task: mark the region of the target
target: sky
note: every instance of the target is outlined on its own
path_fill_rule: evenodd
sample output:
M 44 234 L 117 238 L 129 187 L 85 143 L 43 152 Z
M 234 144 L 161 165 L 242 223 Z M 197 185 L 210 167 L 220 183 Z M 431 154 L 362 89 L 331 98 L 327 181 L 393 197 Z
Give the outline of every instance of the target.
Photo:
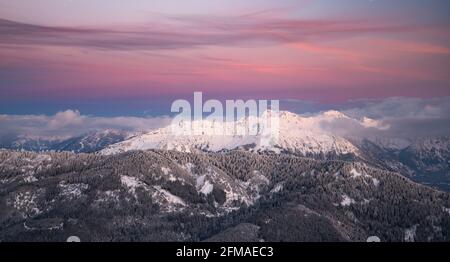
M 450 96 L 450 0 L 340 0 L 298 0 L 210 1 L 190 0 L 177 1 L 169 0 L 0 0 L 0 115 L 55 115 L 59 112 L 74 112 L 94 116 L 162 116 L 170 113 L 170 104 L 176 99 L 193 97 L 193 91 L 203 91 L 205 99 L 282 99 L 281 106 L 297 111 L 307 111 L 374 99 L 381 101 L 394 97 L 409 97 L 431 101 L 435 98 Z

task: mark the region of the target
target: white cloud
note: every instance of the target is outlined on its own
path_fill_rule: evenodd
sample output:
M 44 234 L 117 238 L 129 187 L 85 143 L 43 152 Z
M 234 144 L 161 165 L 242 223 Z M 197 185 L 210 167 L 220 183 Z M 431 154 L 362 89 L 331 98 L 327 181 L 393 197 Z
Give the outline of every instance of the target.
M 425 137 L 448 136 L 450 133 L 450 97 L 434 98 L 425 99 L 415 98 L 392 97 L 376 101 L 377 100 L 356 101 L 358 105 L 351 108 L 346 105 L 346 109 L 341 110 L 344 114 L 348 115 L 351 119 L 336 119 L 334 122 L 322 123 L 323 128 L 340 135 L 346 136 L 357 137 L 405 138 L 412 139 L 419 137 Z
M 67 110 L 59 112 L 52 116 L 40 115 L 0 115 L 0 137 L 10 136 L 29 136 L 47 138 L 66 138 L 94 131 L 109 129 L 114 129 L 130 131 L 146 131 L 168 125 L 170 122 L 170 118 L 165 116 L 157 117 L 104 117 L 81 115 L 79 111 L 75 110 Z
M 374 128 L 382 130 L 387 130 L 390 128 L 389 124 L 384 123 L 383 121 L 372 119 L 367 117 L 363 117 L 363 118 L 361 122 L 362 126 L 366 127 L 367 128 Z
M 79 126 L 83 124 L 83 119 L 84 121 L 85 117 L 81 116 L 79 111 L 77 110 L 65 110 L 67 111 L 58 112 L 49 122 L 49 127 L 53 129 L 58 129 L 73 126 Z
M 354 117 L 368 117 L 376 119 L 399 118 L 445 118 L 449 116 L 450 112 L 450 97 L 441 97 L 424 99 L 420 98 L 392 97 L 381 100 L 360 100 L 361 105 L 343 111 L 348 115 Z
M 344 105 L 333 107 L 349 117 L 324 117 L 323 121 L 317 122 L 322 129 L 336 135 L 359 138 L 404 138 L 413 139 L 417 137 L 432 136 L 448 136 L 450 132 L 450 97 L 434 98 L 426 99 L 393 97 L 382 100 L 367 100 L 351 101 Z M 66 110 L 51 116 L 41 115 L 0 115 L 0 140 L 23 135 L 47 138 L 67 138 L 93 131 L 108 129 L 114 129 L 130 131 L 146 131 L 170 125 L 171 118 L 167 116 L 153 117 L 134 117 L 130 116 L 104 117 L 82 115 L 78 110 Z M 313 117 L 322 114 L 318 113 L 309 113 L 308 115 Z

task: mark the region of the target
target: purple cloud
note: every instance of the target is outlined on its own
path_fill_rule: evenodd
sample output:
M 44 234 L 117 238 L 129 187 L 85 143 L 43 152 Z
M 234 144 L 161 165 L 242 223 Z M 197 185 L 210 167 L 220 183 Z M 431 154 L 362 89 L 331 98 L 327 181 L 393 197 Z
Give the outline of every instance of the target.
M 263 18 L 255 16 L 221 17 L 193 16 L 171 17 L 167 23 L 154 23 L 138 27 L 122 28 L 94 28 L 48 26 L 29 24 L 0 19 L 0 44 L 9 45 L 41 45 L 70 46 L 86 48 L 94 48 L 112 50 L 150 50 L 188 48 L 211 45 L 218 45 L 286 43 L 318 39 L 331 39 L 359 35 L 367 33 L 397 33 L 417 30 L 418 27 L 377 23 L 370 21 L 338 20 L 316 20 Z

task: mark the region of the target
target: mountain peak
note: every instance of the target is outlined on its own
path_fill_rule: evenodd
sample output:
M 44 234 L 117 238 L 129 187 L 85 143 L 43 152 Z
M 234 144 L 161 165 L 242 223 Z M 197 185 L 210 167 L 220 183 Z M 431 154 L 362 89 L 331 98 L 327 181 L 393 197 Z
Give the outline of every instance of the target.
M 248 148 L 251 150 L 260 150 L 278 152 L 281 150 L 291 152 L 295 152 L 304 155 L 320 155 L 335 154 L 339 155 L 351 153 L 357 155 L 357 148 L 352 145 L 347 139 L 327 133 L 320 128 L 319 118 L 311 117 L 302 117 L 296 114 L 286 111 L 280 111 L 279 125 L 274 138 L 268 139 L 266 134 L 246 135 L 215 135 L 211 132 L 204 132 L 203 135 L 175 135 L 170 132 L 170 127 L 140 135 L 111 146 L 101 151 L 102 154 L 113 154 L 131 150 L 164 149 L 174 149 L 184 151 L 189 151 L 192 149 L 201 149 L 207 151 L 213 151 L 230 150 L 238 148 Z M 245 123 L 241 119 L 235 123 L 240 126 Z M 269 110 L 262 115 L 267 114 L 271 113 Z
M 323 116 L 335 118 L 349 118 L 348 116 L 339 111 L 335 110 L 328 110 L 330 111 L 325 111 L 323 114 Z

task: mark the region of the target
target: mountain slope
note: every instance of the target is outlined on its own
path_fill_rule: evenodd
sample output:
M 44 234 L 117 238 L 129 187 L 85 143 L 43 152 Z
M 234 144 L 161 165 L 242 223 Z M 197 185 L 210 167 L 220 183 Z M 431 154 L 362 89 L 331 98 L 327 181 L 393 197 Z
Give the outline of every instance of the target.
M 417 139 L 401 147 L 387 147 L 383 144 L 378 144 L 377 141 L 371 141 L 367 139 L 353 143 L 357 146 L 361 153 L 360 160 L 376 167 L 392 171 L 397 172 L 418 182 L 438 188 L 450 192 L 450 139 L 447 137 L 439 137 L 435 138 L 425 138 Z
M 450 241 L 450 195 L 415 183 L 397 174 L 369 167 L 363 164 L 340 161 L 321 161 L 283 154 L 261 154 L 243 151 L 235 151 L 215 153 L 189 153 L 161 150 L 151 150 L 144 152 L 131 152 L 112 155 L 60 153 L 41 153 L 0 151 L 0 241 L 63 241 L 70 235 L 77 235 L 84 241 L 190 241 L 228 239 L 235 241 L 243 240 L 286 241 L 364 241 L 369 236 L 376 235 L 384 241 Z M 250 238 L 238 238 L 242 230 L 252 232 Z

